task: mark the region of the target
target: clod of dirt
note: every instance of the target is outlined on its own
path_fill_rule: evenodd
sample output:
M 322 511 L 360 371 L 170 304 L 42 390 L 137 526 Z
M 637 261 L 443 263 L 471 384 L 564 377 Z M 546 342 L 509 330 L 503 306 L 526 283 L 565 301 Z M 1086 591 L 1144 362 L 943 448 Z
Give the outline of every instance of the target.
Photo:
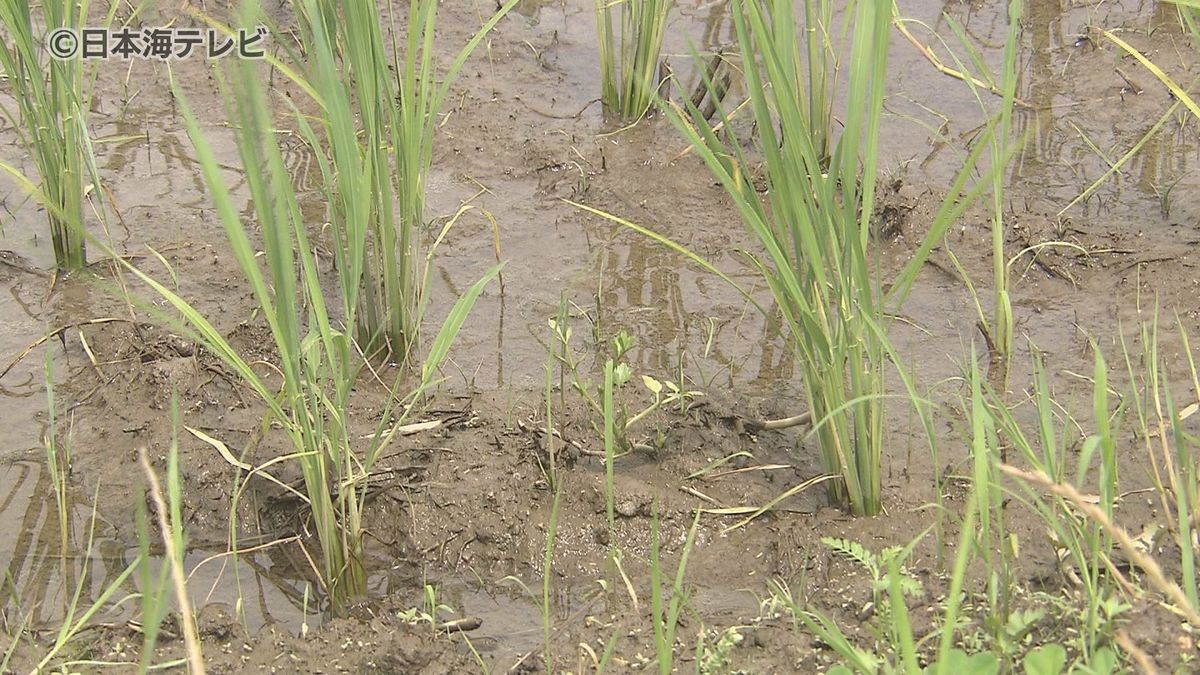
M 616 504 L 616 514 L 624 518 L 633 518 L 639 516 L 647 517 L 651 515 L 650 499 L 649 495 L 642 494 L 625 498 Z
M 201 637 L 222 641 L 227 641 L 236 637 L 241 637 L 241 626 L 236 620 L 235 615 L 231 608 L 225 603 L 210 603 L 200 610 L 197 617 L 197 628 Z

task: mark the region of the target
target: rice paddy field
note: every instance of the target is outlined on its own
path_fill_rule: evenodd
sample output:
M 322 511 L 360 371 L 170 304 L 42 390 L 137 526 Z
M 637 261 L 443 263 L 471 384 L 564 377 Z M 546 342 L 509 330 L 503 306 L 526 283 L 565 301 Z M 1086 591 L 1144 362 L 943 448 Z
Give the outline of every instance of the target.
M 1191 94 L 1200 75 L 1200 8 L 1192 1 L 674 0 L 487 0 L 171 2 L 0 3 L 6 52 L 0 102 L 0 672 L 216 672 L 1183 673 L 1200 671 L 1196 348 L 1200 316 L 1199 109 Z M 196 29 L 207 38 L 267 27 L 261 56 L 53 60 L 43 37 L 60 27 Z

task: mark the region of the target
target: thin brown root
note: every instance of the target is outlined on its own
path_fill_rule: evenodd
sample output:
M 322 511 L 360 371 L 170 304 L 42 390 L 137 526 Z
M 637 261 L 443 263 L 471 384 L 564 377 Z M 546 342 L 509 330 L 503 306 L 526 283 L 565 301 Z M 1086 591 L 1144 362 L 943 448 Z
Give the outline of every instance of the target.
M 811 424 L 812 420 L 812 414 L 810 410 L 805 412 L 791 417 L 772 420 L 744 420 L 744 426 L 747 431 L 753 433 L 768 430 L 776 430 Z

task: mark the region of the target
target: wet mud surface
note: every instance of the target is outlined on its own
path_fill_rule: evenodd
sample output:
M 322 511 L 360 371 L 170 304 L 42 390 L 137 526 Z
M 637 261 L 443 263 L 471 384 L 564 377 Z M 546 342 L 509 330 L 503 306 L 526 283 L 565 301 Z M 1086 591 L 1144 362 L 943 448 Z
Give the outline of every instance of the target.
M 696 508 L 755 507 L 821 473 L 815 442 L 798 429 L 752 433 L 745 422 L 801 413 L 798 375 L 777 317 L 764 317 L 724 283 L 642 236 L 595 219 L 562 201 L 573 199 L 654 228 L 706 257 L 765 301 L 769 297 L 737 249 L 755 250 L 726 196 L 667 121 L 653 118 L 623 130 L 600 114 L 592 5 L 572 1 L 521 3 L 463 70 L 439 128 L 428 192 L 431 236 L 465 202 L 488 210 L 498 221 L 505 282 L 486 289 L 451 354 L 444 383 L 421 417 L 441 426 L 398 438 L 382 460 L 366 513 L 371 600 L 347 619 L 327 620 L 306 586 L 316 583 L 297 539 L 308 541 L 304 507 L 269 482 L 253 482 L 237 510 L 238 559 L 227 557 L 233 466 L 190 433 L 179 435 L 192 592 L 211 672 L 457 672 L 478 668 L 475 653 L 496 672 L 542 668 L 541 579 L 550 574 L 552 641 L 558 669 L 585 670 L 616 634 L 615 670 L 641 669 L 653 655 L 648 586 L 651 521 L 657 508 L 665 566 L 673 573 Z M 0 593 L 8 632 L 28 609 L 38 639 L 53 640 L 67 595 L 80 580 L 95 594 L 137 554 L 130 514 L 140 498 L 139 447 L 162 469 L 169 443 L 171 392 L 177 392 L 182 423 L 238 449 L 252 445 L 251 465 L 287 452 L 283 439 L 255 435 L 263 411 L 220 360 L 118 299 L 122 284 L 145 301 L 150 293 L 105 263 L 51 284 L 52 255 L 40 211 L 14 190 L 6 194 L 0 280 L 0 368 L 14 363 L 0 381 L 0 560 L 11 580 Z M 1198 323 L 1196 124 L 1179 107 L 1145 148 L 1090 196 L 1064 209 L 1126 151 L 1174 104 L 1165 89 L 1088 28 L 1117 29 L 1181 82 L 1199 75 L 1192 48 L 1166 4 L 1032 2 L 1024 24 L 1017 130 L 1027 141 L 1008 174 L 1006 213 L 1019 347 L 1010 383 L 1028 382 L 1031 343 L 1044 355 L 1060 398 L 1087 410 L 1093 339 L 1113 360 L 1156 306 L 1195 335 Z M 981 339 L 969 293 L 954 270 L 951 251 L 987 299 L 991 265 L 988 216 L 970 212 L 935 253 L 891 332 L 898 352 L 941 409 L 936 418 L 941 453 L 936 465 L 902 401 L 890 407 L 884 473 L 886 516 L 858 520 L 828 506 L 821 486 L 811 487 L 745 527 L 727 532 L 738 516 L 702 516 L 688 567 L 689 607 L 680 629 L 680 668 L 691 669 L 697 637 L 741 626 L 731 665 L 749 672 L 814 672 L 834 662 L 834 655 L 764 603 L 773 578 L 838 620 L 845 630 L 870 631 L 870 577 L 820 542 L 823 536 L 855 540 L 873 551 L 907 543 L 938 521 L 942 536 L 925 535 L 909 563 L 927 592 L 911 609 L 917 634 L 931 630 L 930 610 L 944 593 L 958 520 L 930 514 L 937 478 L 966 473 L 958 376 Z M 103 66 L 92 121 L 102 175 L 120 215 L 108 234 L 115 247 L 178 290 L 252 358 L 272 359 L 272 343 L 211 209 L 163 68 L 137 62 Z M 920 238 L 983 115 L 966 85 L 936 72 L 903 37 L 893 34 L 877 249 L 885 274 L 899 270 Z M 631 410 L 650 402 L 636 375 L 680 382 L 701 393 L 687 407 L 658 410 L 632 431 L 637 448 L 615 463 L 616 543 L 607 527 L 602 440 L 589 410 L 570 389 L 554 392 L 557 469 L 563 488 L 551 569 L 543 564 L 553 496 L 546 479 L 545 370 L 552 318 L 564 293 L 572 305 L 575 347 L 593 378 L 621 329 L 638 340 L 627 359 L 636 379 L 621 394 Z M 452 229 L 435 262 L 430 325 L 438 325 L 451 300 L 496 261 L 489 222 L 471 215 Z M 79 550 L 64 579 L 57 558 L 57 519 L 42 442 L 49 429 L 43 371 L 46 353 L 53 357 L 59 442 L 71 447 L 72 541 Z M 1022 543 L 1019 584 L 1033 607 L 1050 594 L 1069 606 L 1074 598 L 1040 522 L 1014 507 L 1008 525 Z M 707 51 L 732 42 L 725 3 L 680 2 L 666 49 L 679 77 L 688 78 L 686 36 Z M 172 66 L 235 185 L 241 170 L 207 63 L 193 59 Z M 901 8 L 948 38 L 943 9 L 961 23 L 994 65 L 1006 31 L 1002 3 L 934 3 Z M 78 658 L 133 662 L 141 640 L 124 605 L 106 612 L 76 648 Z M 1143 597 L 1134 606 L 1128 632 L 1166 668 L 1196 648 L 1178 642 L 1175 620 Z M 464 42 L 492 4 L 457 2 L 444 5 L 439 22 L 447 50 Z M 311 159 L 298 141 L 288 159 L 315 232 L 323 213 Z M 477 630 L 436 634 L 409 611 L 422 606 L 424 584 L 437 586 L 442 621 L 481 618 Z M 1122 452 L 1123 490 L 1151 484 L 1131 434 Z M 366 427 L 375 424 L 383 392 L 364 381 L 354 412 Z M 1153 516 L 1148 500 L 1129 499 L 1120 517 L 1134 531 Z M 11 130 L 0 130 L 4 158 L 32 170 Z M 951 478 L 942 483 L 947 505 L 959 510 L 967 488 Z M 629 584 L 610 574 L 606 556 L 619 543 Z M 1172 331 L 1162 336 L 1164 352 L 1181 360 L 1183 346 Z M 164 657 L 183 653 L 168 625 L 161 644 Z M 141 17 L 147 25 L 170 22 L 174 11 L 158 8 Z M 22 647 L 14 665 L 28 671 L 37 652 Z M 1058 627 L 1049 619 L 1034 629 L 1050 641 Z M 934 42 L 928 29 L 912 26 L 919 39 Z M 280 479 L 300 478 L 285 462 Z

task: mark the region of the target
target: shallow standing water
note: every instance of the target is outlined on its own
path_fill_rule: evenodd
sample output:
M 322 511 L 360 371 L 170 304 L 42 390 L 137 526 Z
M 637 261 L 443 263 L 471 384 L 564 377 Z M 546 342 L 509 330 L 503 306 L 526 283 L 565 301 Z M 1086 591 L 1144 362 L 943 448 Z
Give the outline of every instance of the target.
M 446 370 L 448 389 L 496 393 L 537 391 L 544 380 L 546 325 L 564 291 L 576 306 L 578 350 L 591 344 L 590 320 L 608 337 L 624 328 L 639 340 L 630 362 L 635 371 L 673 379 L 680 366 L 703 388 L 763 398 L 784 413 L 799 384 L 777 322 L 757 315 L 733 290 L 644 238 L 586 216 L 560 200 L 581 200 L 661 231 L 706 256 L 748 287 L 755 276 L 734 249 L 753 248 L 731 208 L 695 157 L 674 160 L 685 147 L 669 123 L 654 119 L 619 132 L 592 103 L 597 87 L 593 6 L 584 0 L 521 3 L 464 72 L 439 133 L 426 213 L 439 224 L 466 201 L 490 211 L 499 223 L 505 287 L 488 289 L 465 328 Z M 1059 211 L 1104 172 L 1110 159 L 1124 154 L 1171 105 L 1165 90 L 1102 39 L 1085 40 L 1089 26 L 1128 29 L 1134 41 L 1184 80 L 1197 70 L 1165 4 L 1032 2 L 1023 24 L 1019 97 L 1030 104 L 1013 118 L 1026 141 L 1009 174 L 1010 255 L 1044 240 L 1068 241 L 1089 252 L 1057 249 L 1014 262 L 1014 300 L 1021 332 L 1068 369 L 1086 368 L 1089 335 L 1112 347 L 1119 320 L 1132 321 L 1157 297 L 1195 327 L 1197 217 L 1194 125 L 1181 114 L 1093 196 L 1063 213 Z M 100 508 L 95 545 L 71 569 L 97 589 L 128 560 L 132 533 L 120 522 L 134 492 L 127 484 L 137 447 L 165 448 L 170 390 L 182 389 L 185 419 L 239 443 L 247 437 L 250 413 L 223 410 L 233 391 L 218 371 L 172 347 L 167 335 L 114 325 L 70 329 L 20 360 L 0 382 L 4 421 L 0 433 L 6 464 L 0 560 L 24 595 L 44 600 L 47 624 L 62 593 L 52 564 L 58 518 L 47 494 L 42 441 L 47 431 L 42 359 L 52 353 L 60 389 L 60 434 L 76 456 L 74 542 L 84 545 L 94 500 Z M 252 301 L 228 255 L 161 68 L 145 62 L 102 64 L 92 122 L 102 173 L 121 217 L 109 225 L 113 242 L 163 279 L 169 274 L 143 247 L 152 246 L 171 262 L 180 293 L 251 345 L 263 336 L 244 326 Z M 885 270 L 902 263 L 984 114 L 965 84 L 938 73 L 903 37 L 893 32 L 883 166 L 904 185 L 894 190 L 906 215 L 897 239 L 882 244 Z M 49 330 L 86 318 L 128 316 L 101 288 L 67 279 L 46 292 L 52 262 L 41 212 L 6 184 L 2 248 L 20 263 L 0 265 L 0 368 Z M 896 323 L 897 352 L 911 358 L 926 385 L 958 374 L 978 333 L 963 284 L 931 268 L 903 310 L 908 323 Z M 1003 3 L 921 2 L 900 7 L 914 35 L 954 64 L 923 24 L 954 45 L 943 11 L 959 22 L 994 68 L 1006 29 Z M 469 217 L 453 230 L 435 259 L 431 321 L 494 261 L 490 227 L 482 218 Z M 253 556 L 239 572 L 256 590 L 246 612 L 254 630 L 270 616 L 294 633 L 304 621 L 303 586 L 289 566 Z M 703 51 L 731 43 L 726 4 L 680 2 L 669 33 L 668 58 L 689 86 L 688 39 Z M 202 60 L 172 64 L 236 186 L 241 180 L 221 105 Z M 215 495 L 222 484 L 209 449 L 181 438 L 199 496 L 195 563 L 224 544 Z M 465 581 L 451 593 L 463 613 L 496 617 L 499 659 L 533 649 L 539 637 L 505 639 L 506 623 L 522 624 L 537 616 L 522 599 L 503 604 Z M 987 221 L 975 213 L 947 241 L 980 286 L 988 279 Z M 442 10 L 446 45 L 460 44 L 491 5 L 465 2 Z M 303 177 L 312 166 L 298 147 L 293 155 L 306 213 L 322 217 L 316 187 Z M 11 128 L 0 131 L 4 159 L 32 169 Z M 904 489 L 899 477 L 938 471 L 926 459 L 894 468 L 891 489 Z M 476 467 L 469 460 L 437 460 L 447 482 Z M 199 575 L 192 591 L 199 599 L 213 584 L 224 590 L 211 600 L 232 603 L 218 579 Z M 536 566 L 538 551 L 510 555 L 511 573 Z M 140 19 L 148 26 L 170 22 L 173 10 L 153 6 Z M 470 579 L 459 561 L 442 561 L 444 579 Z M 514 399 L 494 405 L 499 418 L 527 408 Z M 1013 376 L 1019 382 L 1028 358 L 1022 346 Z M 100 359 L 92 365 L 79 336 Z M 497 508 L 530 511 L 528 503 Z M 1147 26 L 1164 25 L 1148 39 Z

